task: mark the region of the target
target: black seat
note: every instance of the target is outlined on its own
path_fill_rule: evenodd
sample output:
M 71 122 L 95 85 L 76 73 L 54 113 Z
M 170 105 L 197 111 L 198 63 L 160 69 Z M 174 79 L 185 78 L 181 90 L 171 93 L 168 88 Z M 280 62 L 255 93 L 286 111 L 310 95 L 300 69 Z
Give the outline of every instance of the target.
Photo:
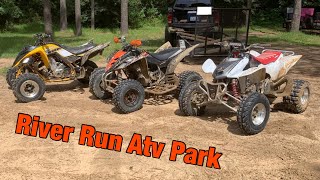
M 82 54 L 90 50 L 95 47 L 97 46 L 93 43 L 91 42 L 77 47 L 70 47 L 63 45 L 61 45 L 61 47 L 73 54 L 77 55 Z
M 172 56 L 176 54 L 178 54 L 179 51 L 183 51 L 179 48 L 169 48 L 171 49 L 167 49 L 162 51 L 158 53 L 149 53 L 150 55 L 160 61 L 164 61 L 169 59 Z
M 172 58 L 173 57 L 179 54 L 180 51 L 183 51 L 179 48 L 171 48 L 162 51 L 158 53 L 149 53 L 149 56 L 147 58 L 148 63 L 152 64 L 161 65 L 165 66 Z

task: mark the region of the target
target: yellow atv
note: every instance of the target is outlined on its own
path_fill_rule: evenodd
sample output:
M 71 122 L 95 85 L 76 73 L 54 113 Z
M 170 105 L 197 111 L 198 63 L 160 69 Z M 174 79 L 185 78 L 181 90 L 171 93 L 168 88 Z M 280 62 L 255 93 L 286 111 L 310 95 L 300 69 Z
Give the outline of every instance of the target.
M 109 46 L 110 43 L 96 45 L 91 41 L 79 47 L 69 47 L 52 42 L 47 41 L 51 39 L 50 35 L 42 34 L 36 34 L 35 36 L 37 40 L 34 46 L 26 46 L 18 55 L 14 62 L 12 67 L 8 70 L 6 78 L 9 87 L 12 88 L 14 94 L 18 101 L 25 103 L 38 100 L 42 98 L 45 92 L 45 83 L 58 82 L 73 80 L 77 80 L 83 83 L 89 83 L 89 78 L 91 74 L 97 66 L 94 62 L 89 60 L 99 54 L 102 54 L 105 48 Z

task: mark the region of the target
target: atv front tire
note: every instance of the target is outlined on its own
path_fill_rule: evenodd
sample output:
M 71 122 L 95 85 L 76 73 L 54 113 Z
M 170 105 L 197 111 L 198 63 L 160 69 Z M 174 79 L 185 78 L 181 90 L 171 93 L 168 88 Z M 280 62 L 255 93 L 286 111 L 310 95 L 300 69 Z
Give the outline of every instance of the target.
M 21 75 L 13 82 L 12 88 L 14 95 L 17 99 L 20 102 L 24 103 L 28 103 L 34 101 L 36 101 L 42 98 L 45 92 L 46 87 L 44 82 L 38 75 L 30 73 L 26 73 Z
M 307 108 L 309 104 L 311 92 L 310 84 L 308 81 L 298 80 L 294 80 L 293 88 L 290 96 L 287 96 L 283 98 L 285 109 L 296 114 L 299 114 L 304 112 Z
M 240 106 L 238 110 L 237 120 L 240 127 L 247 135 L 254 135 L 259 133 L 263 131 L 264 130 L 269 119 L 270 111 L 270 105 L 269 101 L 265 95 L 255 92 L 249 95 L 241 101 Z
M 94 70 L 90 77 L 89 88 L 89 90 L 96 98 L 104 100 L 112 97 L 112 93 L 109 92 L 104 90 L 101 86 L 102 81 L 102 77 L 105 72 L 105 69 L 103 68 L 98 68 Z
M 113 100 L 115 107 L 123 113 L 126 114 L 134 112 L 142 108 L 142 106 L 144 102 L 145 97 L 145 93 L 144 88 L 141 83 L 135 80 L 129 79 L 130 80 L 125 80 L 123 81 L 114 89 Z
M 205 112 L 206 106 L 200 106 L 202 107 L 197 106 L 193 99 L 197 98 L 199 96 L 202 98 L 207 98 L 205 94 L 201 91 L 197 82 L 192 82 L 184 87 L 181 92 L 179 98 L 179 106 L 180 110 L 184 115 L 189 116 L 200 116 L 204 114 Z
M 10 89 L 11 88 L 12 88 L 13 81 L 16 79 L 17 68 L 9 68 L 6 75 L 6 81 Z
M 191 71 L 186 71 L 182 72 L 179 76 L 179 85 L 177 91 L 177 95 L 179 98 L 180 91 L 186 86 L 193 82 L 199 81 L 199 80 L 203 79 L 201 75 L 199 73 Z
M 84 66 L 86 73 L 84 78 L 82 79 L 78 79 L 78 81 L 84 84 L 88 84 L 90 80 L 90 77 L 93 71 L 97 68 L 98 68 L 98 67 L 95 62 L 88 60 L 84 65 Z

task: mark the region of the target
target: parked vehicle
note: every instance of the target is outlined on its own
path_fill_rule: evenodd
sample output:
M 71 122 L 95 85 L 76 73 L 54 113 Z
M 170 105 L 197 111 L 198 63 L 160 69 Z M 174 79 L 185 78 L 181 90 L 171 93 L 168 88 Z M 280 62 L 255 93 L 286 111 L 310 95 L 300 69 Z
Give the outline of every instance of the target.
M 311 93 L 310 84 L 306 81 L 297 79 L 293 79 L 287 75 L 288 71 L 301 59 L 302 55 L 295 55 L 293 51 L 271 50 L 265 50 L 260 54 L 250 48 L 264 48 L 257 44 L 246 47 L 241 43 L 227 42 L 217 43 L 230 51 L 230 55 L 218 66 L 209 58 L 203 65 L 203 69 L 205 73 L 213 74 L 213 82 L 207 82 L 203 80 L 191 83 L 182 90 L 179 97 L 179 106 L 181 111 L 188 116 L 199 116 L 204 114 L 206 106 L 210 104 L 222 104 L 237 113 L 237 120 L 240 127 L 246 134 L 251 135 L 257 134 L 264 130 L 269 119 L 270 111 L 270 105 L 277 97 L 283 97 L 283 102 L 286 109 L 295 113 L 302 113 L 307 109 Z
M 91 78 L 94 85 L 94 89 L 98 89 L 100 93 L 105 95 L 104 98 L 109 97 L 112 95 L 115 106 L 123 113 L 130 113 L 141 109 L 145 98 L 145 93 L 146 93 L 156 96 L 166 95 L 171 93 L 174 94 L 178 89 L 178 91 L 187 84 L 193 81 L 199 80 L 201 77 L 198 73 L 190 71 L 183 72 L 179 77 L 174 73 L 175 69 L 180 61 L 190 54 L 189 53 L 195 49 L 198 45 L 196 45 L 187 49 L 173 48 L 167 43 L 162 46 L 154 53 L 149 52 L 137 49 L 137 46 L 131 49 L 133 52 L 127 52 L 126 55 L 121 56 L 110 68 L 110 63 L 108 64 L 105 72 L 101 75 L 95 74 L 96 77 Z M 135 44 L 141 44 L 138 40 L 131 42 L 131 46 Z M 132 53 L 134 52 L 138 52 L 137 54 Z
M 205 28 L 209 26 L 212 27 L 214 26 L 213 19 L 213 17 L 208 19 L 207 18 L 201 19 L 201 17 L 196 17 L 197 11 L 197 7 L 201 6 L 202 7 L 208 7 L 213 6 L 213 0 L 176 0 L 172 3 L 171 4 L 169 8 L 168 7 L 167 25 L 165 29 L 165 40 L 168 41 L 174 46 L 177 44 L 176 33 L 171 29 L 175 28 L 182 29 L 186 31 L 186 32 L 190 32 L 194 33 L 196 28 L 201 30 L 201 27 Z
M 45 34 L 36 34 L 35 36 L 37 40 L 34 46 L 27 46 L 19 53 L 12 66 L 8 71 L 6 77 L 8 85 L 12 88 L 14 94 L 18 101 L 25 103 L 38 100 L 42 98 L 45 92 L 45 83 L 58 82 L 73 80 L 77 80 L 83 83 L 89 83 L 89 78 L 91 74 L 97 66 L 94 62 L 90 60 L 90 59 L 103 52 L 105 48 L 109 46 L 110 43 L 96 45 L 91 41 L 79 47 L 69 47 L 49 41 L 51 37 Z
M 110 54 L 106 61 L 108 65 L 104 68 L 98 68 L 94 70 L 90 77 L 89 88 L 89 90 L 96 98 L 101 99 L 105 99 L 110 98 L 112 97 L 112 93 L 108 91 L 106 91 L 101 87 L 102 79 L 103 74 L 107 71 L 112 68 L 112 67 L 116 62 L 122 58 L 125 58 L 133 56 L 137 56 L 141 54 L 141 50 L 137 48 L 141 46 L 142 42 L 138 40 L 131 41 L 130 43 L 127 43 L 125 37 L 121 37 L 119 38 L 115 37 L 114 40 L 115 43 L 122 43 L 123 47 L 119 50 L 116 50 L 114 53 Z M 111 75 L 107 78 L 114 79 L 115 79 L 115 75 Z
M 301 12 L 300 27 L 302 29 L 320 29 L 320 7 L 303 7 L 305 8 L 301 8 Z M 290 31 L 291 30 L 293 17 L 294 12 L 294 8 L 288 7 L 287 9 L 286 7 L 286 12 L 284 21 L 283 26 L 288 31 Z

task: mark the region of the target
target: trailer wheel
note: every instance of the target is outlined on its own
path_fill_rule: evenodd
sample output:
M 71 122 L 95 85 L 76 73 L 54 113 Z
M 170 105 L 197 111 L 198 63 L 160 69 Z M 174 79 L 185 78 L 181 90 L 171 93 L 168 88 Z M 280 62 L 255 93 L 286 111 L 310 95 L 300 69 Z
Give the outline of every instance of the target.
M 259 133 L 263 131 L 264 130 L 269 119 L 270 111 L 270 105 L 269 101 L 265 95 L 255 92 L 245 98 L 241 101 L 240 106 L 238 110 L 237 120 L 240 127 L 247 135 L 254 135 Z
M 176 47 L 177 44 L 176 35 L 177 34 L 169 32 L 169 30 L 168 26 L 166 26 L 165 31 L 165 42 L 168 42 L 169 41 L 173 47 Z
M 193 82 L 188 85 L 185 86 L 182 90 L 179 97 L 179 106 L 180 110 L 184 115 L 189 116 L 200 116 L 204 114 L 205 112 L 206 106 L 202 106 L 200 107 L 195 104 L 200 102 L 204 100 L 204 98 L 208 98 L 206 96 L 200 89 L 197 82 Z
M 311 92 L 310 84 L 308 81 L 298 80 L 294 80 L 294 83 L 293 88 L 291 92 L 291 95 L 283 98 L 284 105 L 286 110 L 290 111 L 297 114 L 303 113 L 307 108 L 309 104 L 310 100 Z
M 119 85 L 114 89 L 113 100 L 115 107 L 121 111 L 122 113 L 127 114 L 134 112 L 142 108 L 142 106 L 144 102 L 145 97 L 145 93 L 144 88 L 141 83 L 135 80 L 130 79 L 128 80 L 121 81 Z

